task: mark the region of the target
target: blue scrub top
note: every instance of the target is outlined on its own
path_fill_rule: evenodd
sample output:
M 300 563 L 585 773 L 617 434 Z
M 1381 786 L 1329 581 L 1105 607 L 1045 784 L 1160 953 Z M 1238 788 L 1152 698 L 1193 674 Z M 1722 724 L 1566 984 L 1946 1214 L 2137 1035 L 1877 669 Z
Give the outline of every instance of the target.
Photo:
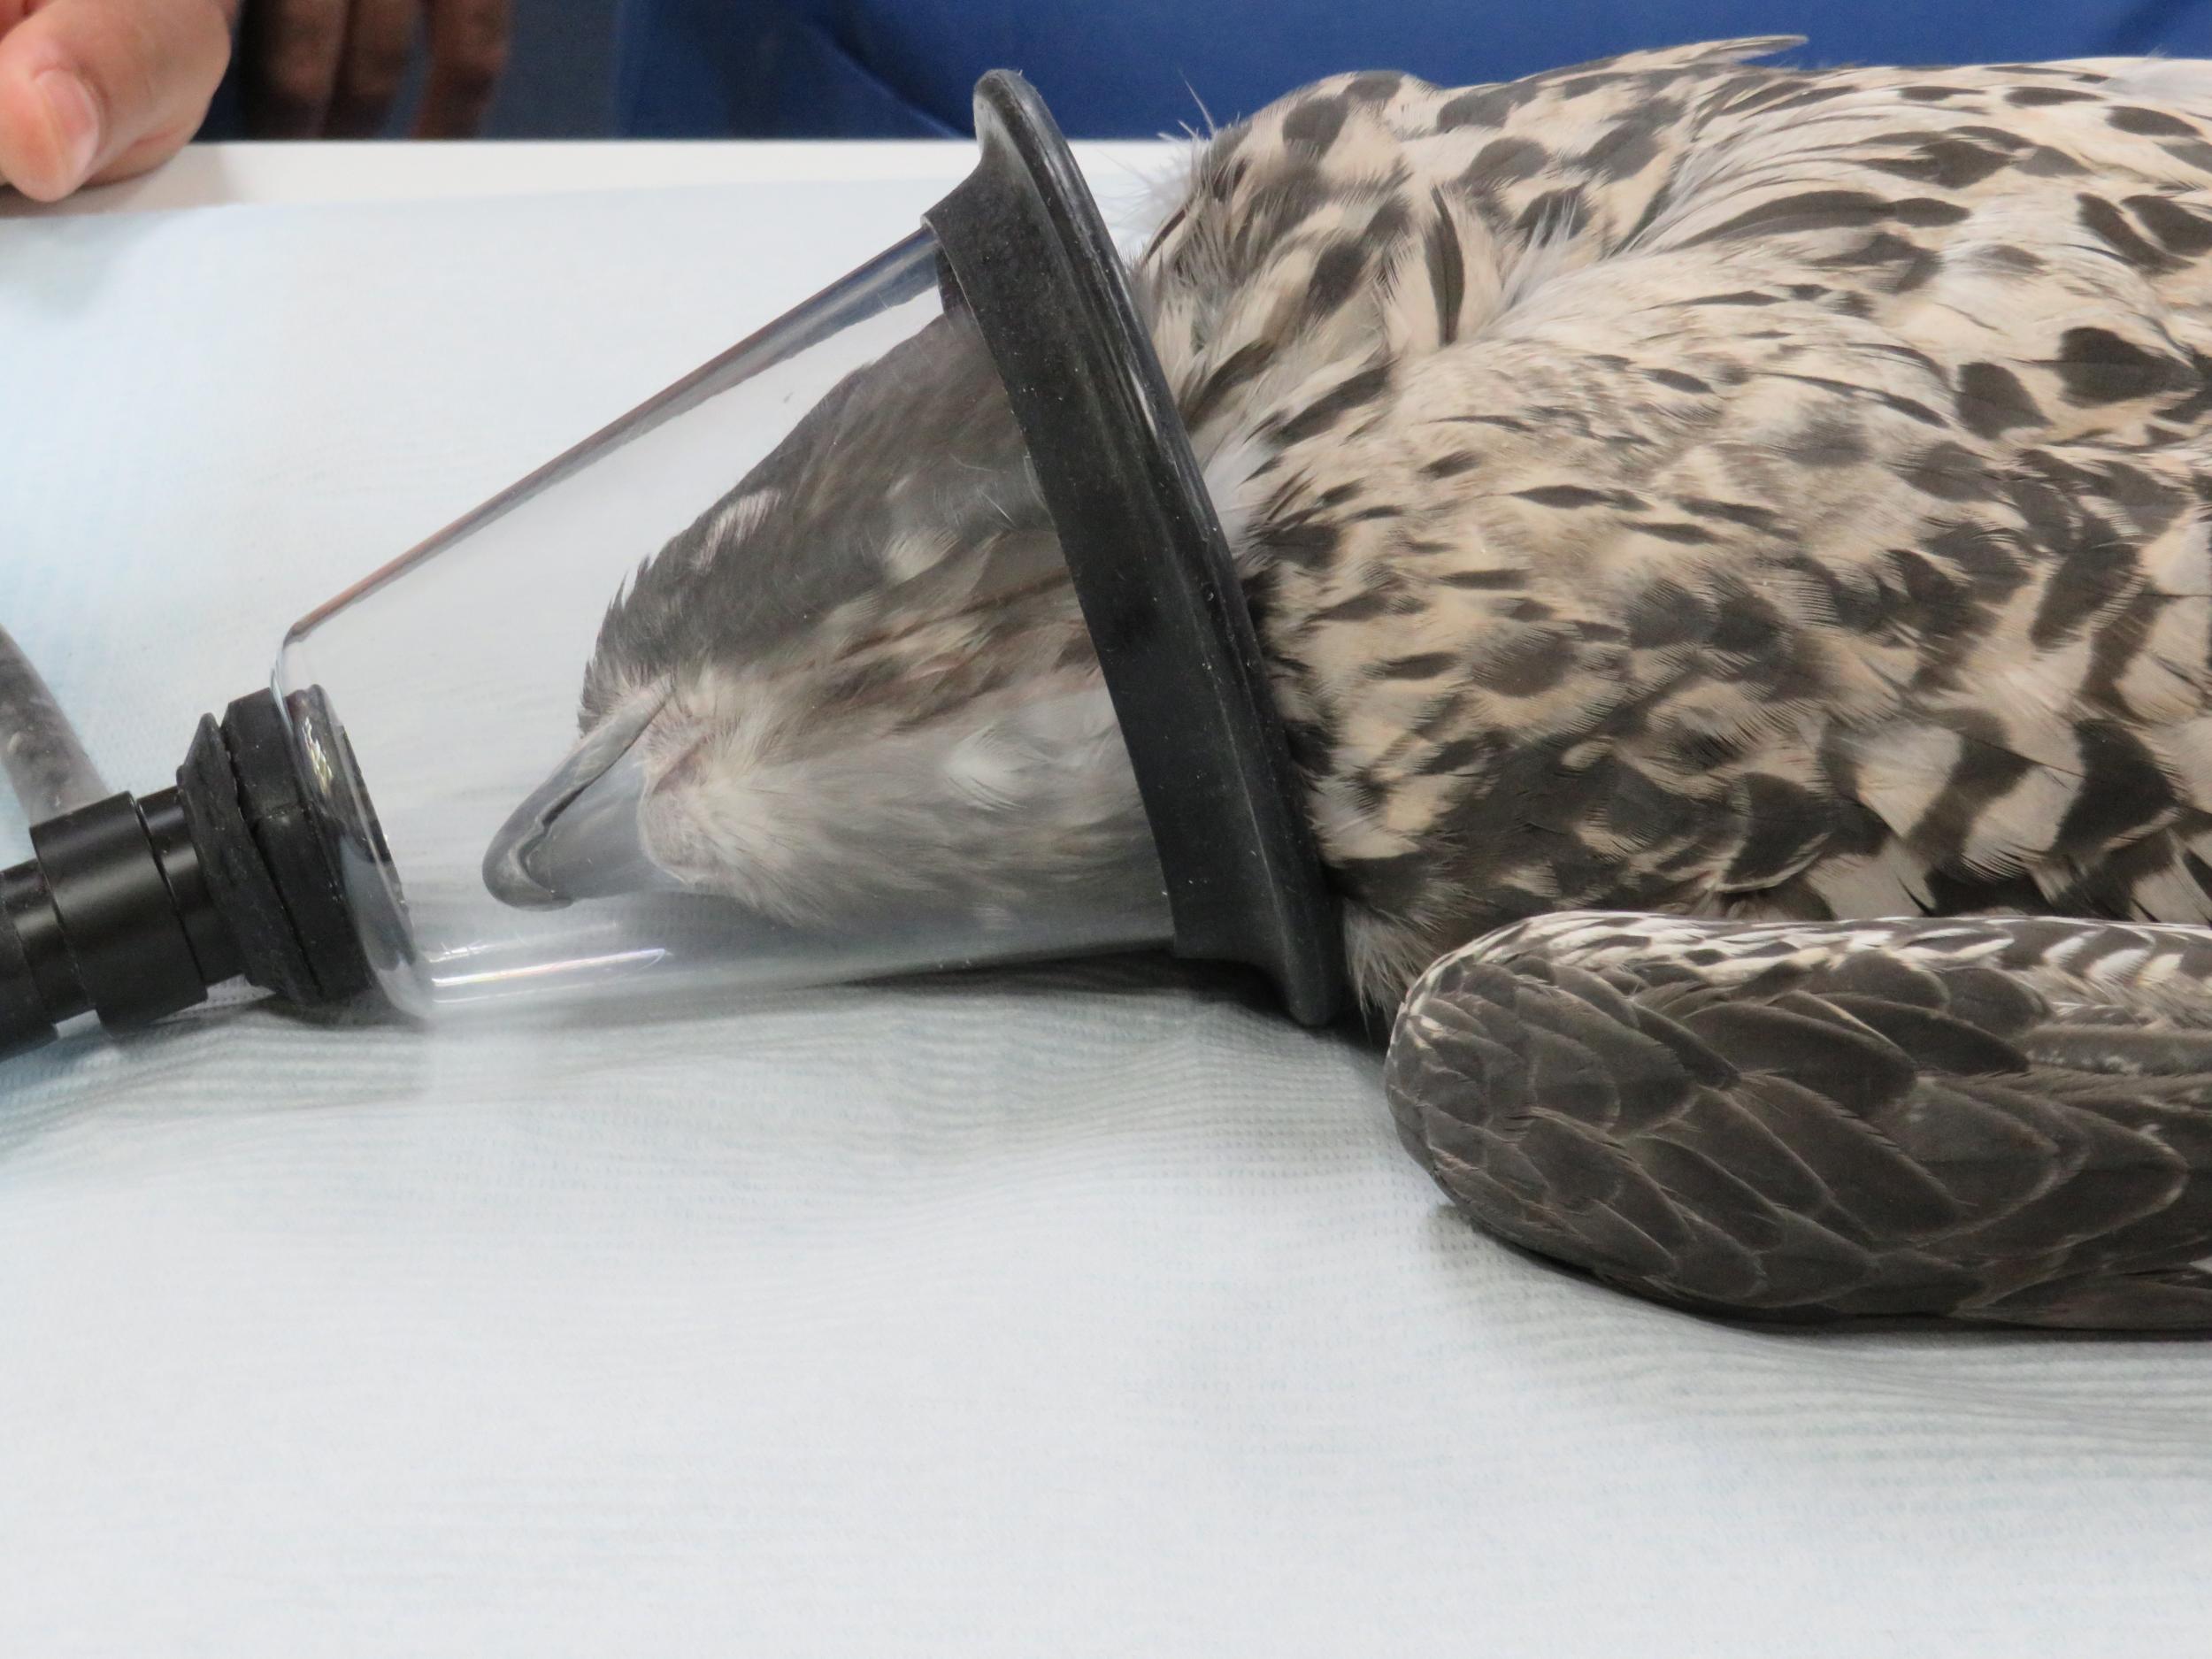
M 1724 37 L 1793 33 L 1810 37 L 1786 62 L 1943 64 L 2139 53 L 2212 57 L 2212 0 L 1579 0 L 1565 4 L 1485 4 L 1482 0 L 620 0 L 616 116 L 619 131 L 636 136 L 921 136 L 966 133 L 972 83 L 990 67 L 1017 67 L 1039 86 L 1064 127 L 1077 137 L 1148 136 L 1242 116 L 1301 83 L 1345 69 L 1397 68 L 1444 85 L 1496 81 L 1627 50 Z

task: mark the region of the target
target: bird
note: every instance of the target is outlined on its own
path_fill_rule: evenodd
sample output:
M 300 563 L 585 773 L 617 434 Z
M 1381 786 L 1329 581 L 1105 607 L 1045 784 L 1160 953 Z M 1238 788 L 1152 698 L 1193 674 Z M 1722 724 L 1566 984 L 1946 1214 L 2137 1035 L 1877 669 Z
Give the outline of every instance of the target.
M 1344 928 L 1350 982 L 1389 1040 L 1384 1088 L 1407 1147 L 1478 1225 L 1614 1285 L 1697 1310 L 1806 1321 L 1874 1315 L 2108 1329 L 2212 1330 L 2212 63 L 2121 58 L 1926 68 L 1771 66 L 1791 37 L 1639 51 L 1504 83 L 1451 88 L 1386 70 L 1333 76 L 1197 141 L 1133 246 L 1130 283 L 1226 537 Z M 1109 934 L 1157 888 L 1140 802 L 1035 481 L 972 321 L 955 309 L 837 386 L 751 473 L 640 567 L 609 608 L 585 677 L 576 748 L 493 841 L 484 876 L 509 903 L 561 903 L 646 879 L 728 897 L 790 926 L 853 929 L 891 911 L 1017 926 L 1023 908 L 1061 907 Z

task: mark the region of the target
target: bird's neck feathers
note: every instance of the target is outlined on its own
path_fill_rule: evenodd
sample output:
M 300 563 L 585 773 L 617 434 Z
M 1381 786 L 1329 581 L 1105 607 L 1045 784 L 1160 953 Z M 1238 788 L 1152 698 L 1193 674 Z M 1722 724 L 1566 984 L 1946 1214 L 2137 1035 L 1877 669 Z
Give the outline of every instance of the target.
M 1361 77 L 1339 77 L 1217 135 L 1169 177 L 1182 187 L 1134 264 L 1135 289 L 1241 573 L 1250 580 L 1271 563 L 1263 524 L 1300 513 L 1308 480 L 1282 454 L 1380 395 L 1422 361 L 1473 338 L 1598 257 L 1642 198 L 1631 190 L 1596 216 L 1575 201 L 1534 199 L 1506 223 L 1404 143 L 1386 103 L 1360 90 Z M 1316 108 L 1336 124 L 1323 157 L 1314 155 Z

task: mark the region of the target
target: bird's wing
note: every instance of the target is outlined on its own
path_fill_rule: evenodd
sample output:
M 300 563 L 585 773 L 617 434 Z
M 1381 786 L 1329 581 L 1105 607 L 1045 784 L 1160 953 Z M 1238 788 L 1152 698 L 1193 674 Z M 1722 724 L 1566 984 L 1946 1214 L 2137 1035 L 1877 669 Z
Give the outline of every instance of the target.
M 1665 1301 L 1770 1317 L 1942 1315 L 1990 1323 L 2212 1332 L 2212 938 L 2198 930 L 2001 919 L 1745 927 L 1671 918 L 1566 913 L 1504 930 L 1441 960 L 1417 983 L 1401 1011 L 1386 1068 L 1387 1088 L 1402 1139 L 1448 1194 L 1478 1220 L 1509 1240 Z

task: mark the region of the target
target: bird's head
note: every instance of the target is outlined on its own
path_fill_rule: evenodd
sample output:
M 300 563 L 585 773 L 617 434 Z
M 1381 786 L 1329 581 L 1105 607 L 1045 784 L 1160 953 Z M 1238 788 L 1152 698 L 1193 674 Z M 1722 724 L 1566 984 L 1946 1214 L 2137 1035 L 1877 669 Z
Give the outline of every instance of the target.
M 524 908 L 668 887 L 722 895 L 786 926 L 846 931 L 929 915 L 984 916 L 1094 883 L 1125 881 L 1154 857 L 1141 808 L 1079 607 L 1008 403 L 972 322 L 952 312 L 838 384 L 748 476 L 642 566 L 609 608 L 583 680 L 579 738 L 565 761 L 514 810 L 484 857 L 485 882 L 499 899 Z

